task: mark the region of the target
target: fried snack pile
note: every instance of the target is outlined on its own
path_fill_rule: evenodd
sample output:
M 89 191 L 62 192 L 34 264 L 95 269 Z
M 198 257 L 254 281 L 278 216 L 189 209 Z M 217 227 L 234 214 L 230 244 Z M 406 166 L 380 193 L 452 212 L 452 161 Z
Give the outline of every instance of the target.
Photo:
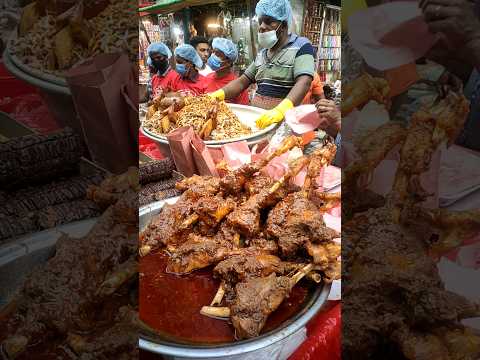
M 274 312 L 289 295 L 296 284 L 304 277 L 317 283 L 329 283 L 340 278 L 340 245 L 336 240 L 341 235 L 326 226 L 323 217 L 325 211 L 340 200 L 340 194 L 321 194 L 312 200 L 315 188 L 314 180 L 323 167 L 330 164 L 336 154 L 336 145 L 329 143 L 315 152 L 309 157 L 302 156 L 290 164 L 290 170 L 278 181 L 259 173 L 272 159 L 301 144 L 301 138 L 292 137 L 286 139 L 280 148 L 263 160 L 245 165 L 228 173 L 225 177 L 193 176 L 177 183 L 177 189 L 183 192 L 175 204 L 165 206 L 159 214 L 154 216 L 140 235 L 140 256 L 147 256 L 156 251 L 165 251 L 169 257 L 166 272 L 182 275 L 201 269 L 213 267 L 213 276 L 220 280 L 220 286 L 212 302 L 201 309 L 202 315 L 230 320 L 239 339 L 256 337 L 260 334 L 269 315 Z M 307 166 L 307 176 L 302 188 L 291 185 L 289 181 Z
M 138 45 L 138 23 L 135 17 L 136 13 L 136 3 L 126 0 L 121 0 L 112 3 L 92 17 L 91 10 L 88 18 L 86 17 L 87 11 L 82 1 L 62 14 L 56 15 L 44 8 L 40 2 L 33 2 L 24 8 L 20 24 L 18 37 L 13 44 L 12 51 L 24 64 L 43 72 L 59 75 L 83 61 L 100 54 L 123 52 L 127 53 L 132 61 L 136 61 Z
M 207 96 L 192 97 L 188 96 L 184 98 L 179 96 L 176 97 L 166 95 L 160 100 L 155 100 L 150 107 L 143 125 L 146 129 L 158 134 L 167 134 L 171 131 L 184 126 L 193 126 L 195 132 L 204 140 L 220 140 L 234 138 L 252 133 L 251 129 L 242 124 L 236 115 L 232 112 L 224 101 L 219 102 Z

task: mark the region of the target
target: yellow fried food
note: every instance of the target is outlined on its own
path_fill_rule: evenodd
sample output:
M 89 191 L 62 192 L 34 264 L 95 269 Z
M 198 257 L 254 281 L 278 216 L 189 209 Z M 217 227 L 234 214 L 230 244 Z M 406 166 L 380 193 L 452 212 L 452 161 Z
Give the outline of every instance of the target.
M 35 24 L 39 19 L 40 15 L 37 8 L 37 4 L 36 2 L 32 2 L 23 9 L 20 21 L 19 28 L 19 36 L 23 36 L 32 29 Z
M 55 55 L 57 60 L 58 68 L 61 69 L 66 69 L 71 65 L 73 57 L 73 52 L 74 42 L 71 31 L 69 25 L 57 33 L 54 40 Z

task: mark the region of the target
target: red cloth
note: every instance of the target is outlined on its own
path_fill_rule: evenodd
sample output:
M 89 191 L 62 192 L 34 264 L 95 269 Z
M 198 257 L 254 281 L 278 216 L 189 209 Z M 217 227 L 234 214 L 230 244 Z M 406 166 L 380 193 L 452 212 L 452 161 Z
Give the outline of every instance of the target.
M 214 72 L 206 76 L 207 85 L 206 86 L 206 92 L 209 93 L 213 92 L 223 87 L 232 81 L 238 78 L 233 72 L 228 73 L 227 75 L 221 78 L 217 78 L 215 72 Z M 245 105 L 249 105 L 249 101 L 248 94 L 247 90 L 244 90 L 236 97 L 226 102 Z
M 153 96 L 155 97 L 157 94 L 159 88 L 161 88 L 165 91 L 170 91 L 168 88 L 169 85 L 178 74 L 174 70 L 170 69 L 165 76 L 157 75 L 159 74 L 154 74 L 151 79 Z
M 163 159 L 165 157 L 164 156 L 158 148 L 156 144 L 154 142 L 144 135 L 139 131 L 139 151 L 151 158 L 157 160 Z
M 158 90 L 156 90 L 160 87 L 165 91 L 180 92 L 186 95 L 195 95 L 193 96 L 201 95 L 206 93 L 206 78 L 199 74 L 197 80 L 194 82 L 184 79 L 174 70 L 170 70 L 164 78 L 158 75 L 154 75 L 152 79 L 152 90 L 155 95 Z
M 318 313 L 307 325 L 307 338 L 293 354 L 287 360 L 341 360 L 341 304 L 336 302 L 332 308 L 326 309 Z

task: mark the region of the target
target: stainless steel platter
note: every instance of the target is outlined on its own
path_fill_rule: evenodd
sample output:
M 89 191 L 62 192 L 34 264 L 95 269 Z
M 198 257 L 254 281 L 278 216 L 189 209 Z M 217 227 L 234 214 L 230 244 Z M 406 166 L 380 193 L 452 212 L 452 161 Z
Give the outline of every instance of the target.
M 254 360 L 267 359 L 282 359 L 288 357 L 279 356 L 290 346 L 295 345 L 292 350 L 305 338 L 301 336 L 307 322 L 314 317 L 326 302 L 330 291 L 330 285 L 321 285 L 310 293 L 301 310 L 294 316 L 275 329 L 260 336 L 252 339 L 217 345 L 181 344 L 169 341 L 156 334 L 148 333 L 140 333 L 139 344 L 141 349 L 162 355 L 169 359 L 216 359 L 243 360 L 250 359 Z M 155 215 L 159 214 L 165 204 L 174 204 L 179 198 L 173 198 L 153 203 L 139 209 L 139 229 L 143 229 Z

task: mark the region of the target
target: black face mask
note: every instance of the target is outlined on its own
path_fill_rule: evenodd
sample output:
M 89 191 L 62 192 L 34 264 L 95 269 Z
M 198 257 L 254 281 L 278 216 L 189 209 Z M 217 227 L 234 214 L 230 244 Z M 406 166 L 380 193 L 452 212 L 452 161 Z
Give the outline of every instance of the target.
M 169 65 L 168 61 L 156 61 L 152 60 L 152 64 L 157 71 L 161 74 L 163 74 L 167 69 Z

